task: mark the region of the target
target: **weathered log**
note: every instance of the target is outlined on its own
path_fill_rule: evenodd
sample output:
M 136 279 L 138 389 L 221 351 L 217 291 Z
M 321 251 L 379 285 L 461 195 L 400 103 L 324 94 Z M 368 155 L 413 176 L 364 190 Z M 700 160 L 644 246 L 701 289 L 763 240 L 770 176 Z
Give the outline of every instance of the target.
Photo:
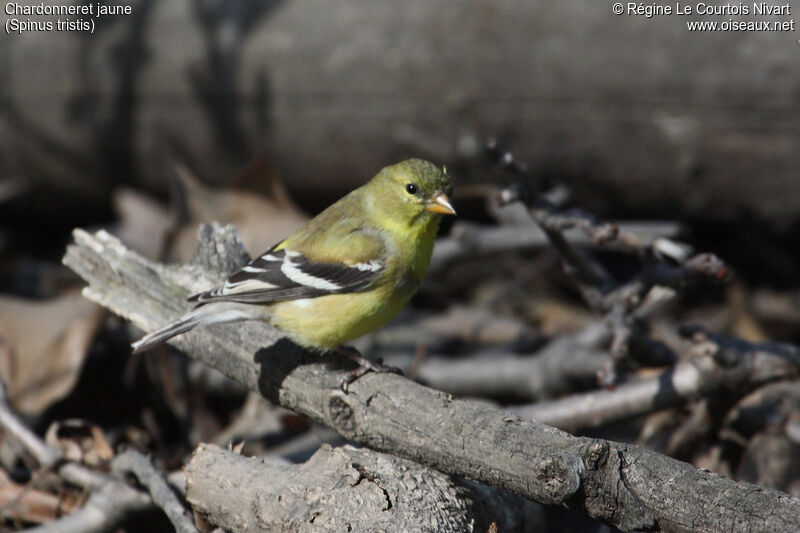
M 505 531 L 530 531 L 534 524 L 524 524 L 523 500 L 504 492 L 462 481 L 413 462 L 382 453 L 347 446 L 336 448 L 324 445 L 304 464 L 298 465 L 266 459 L 244 457 L 212 445 L 199 445 L 185 469 L 187 499 L 209 522 L 226 530 L 239 532 L 262 531 L 389 531 L 399 532 L 414 531 L 438 533 L 485 532 L 493 521 Z
M 300 412 L 335 429 L 353 442 L 432 466 L 438 470 L 502 488 L 541 503 L 564 506 L 625 530 L 680 531 L 788 531 L 800 529 L 800 501 L 783 493 L 734 481 L 634 445 L 573 436 L 537 422 L 525 420 L 481 403 L 458 400 L 395 375 L 369 374 L 353 383 L 347 395 L 339 387 L 345 361 L 333 356 L 318 357 L 302 350 L 265 324 L 247 323 L 236 326 L 220 326 L 189 332 L 171 342 L 192 357 L 206 363 L 284 407 Z M 201 243 L 195 263 L 177 268 L 153 263 L 124 248 L 118 240 L 102 231 L 92 235 L 76 229 L 75 244 L 69 246 L 63 262 L 89 282 L 85 295 L 149 331 L 185 309 L 188 291 L 205 289 L 241 263 L 243 251 L 233 230 L 214 230 L 205 225 L 200 231 Z
M 319 206 L 371 176 L 378 168 L 408 155 L 423 155 L 447 164 L 463 162 L 476 154 L 485 135 L 504 134 L 537 176 L 562 177 L 573 184 L 579 204 L 595 209 L 613 201 L 618 209 L 649 216 L 733 219 L 745 210 L 781 226 L 798 219 L 800 162 L 797 96 L 800 85 L 795 32 L 689 32 L 687 21 L 724 21 L 727 17 L 613 15 L 610 3 L 581 0 L 568 3 L 522 0 L 477 3 L 469 0 L 391 1 L 349 0 L 331 6 L 312 0 L 285 2 L 269 0 L 232 3 L 133 1 L 131 15 L 101 18 L 92 37 L 59 31 L 4 35 L 0 59 L 0 176 L 21 176 L 74 193 L 75 202 L 109 182 L 137 180 L 164 189 L 165 147 L 187 156 L 212 179 L 228 179 L 256 154 L 266 152 L 289 179 L 293 192 L 325 193 Z M 41 200 L 72 205 L 51 192 Z

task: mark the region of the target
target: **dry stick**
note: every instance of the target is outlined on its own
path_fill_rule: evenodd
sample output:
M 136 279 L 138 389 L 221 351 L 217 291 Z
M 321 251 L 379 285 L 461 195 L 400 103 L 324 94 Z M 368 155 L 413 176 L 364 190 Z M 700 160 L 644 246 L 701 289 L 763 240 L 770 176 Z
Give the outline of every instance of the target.
M 52 521 L 67 513 L 73 511 L 77 506 L 76 502 L 67 501 L 54 494 L 34 489 L 29 486 L 17 484 L 4 476 L 3 483 L 0 487 L 0 514 L 4 520 L 28 523 L 40 523 Z
M 613 357 L 597 374 L 600 383 L 610 385 L 617 382 L 617 366 L 627 353 L 632 329 L 627 326 L 627 313 L 633 301 L 626 286 L 614 291 L 614 280 L 605 268 L 588 253 L 577 248 L 565 238 L 564 231 L 576 227 L 581 229 L 600 244 L 616 239 L 620 232 L 615 224 L 602 224 L 592 215 L 579 210 L 564 211 L 542 196 L 531 198 L 525 183 L 520 181 L 508 187 L 500 192 L 499 201 L 502 205 L 520 201 L 527 207 L 532 218 L 540 227 L 560 256 L 565 273 L 573 277 L 581 294 L 590 307 L 597 311 L 605 313 L 609 320 L 609 326 L 614 332 L 614 338 L 611 344 L 610 351 Z M 499 149 L 495 143 L 489 146 L 490 155 Z M 641 297 L 640 293 L 635 291 L 634 296 Z
M 26 530 L 27 533 L 85 533 L 104 532 L 113 530 L 126 519 L 139 512 L 152 508 L 152 501 L 147 495 L 131 488 L 121 482 L 116 483 L 108 482 L 93 490 L 89 498 L 82 508 L 71 514 L 50 523 Z
M 516 175 L 518 180 L 498 193 L 497 200 L 501 205 L 520 202 L 527 207 L 532 219 L 542 230 L 562 258 L 566 271 L 574 276 L 581 292 L 589 305 L 596 310 L 614 314 L 626 314 L 636 306 L 645 292 L 657 284 L 673 287 L 682 286 L 695 278 L 702 277 L 721 280 L 728 274 L 724 263 L 712 254 L 701 254 L 692 258 L 687 256 L 689 247 L 663 239 L 644 238 L 626 231 L 621 232 L 617 224 L 601 222 L 591 213 L 578 209 L 563 209 L 545 195 L 533 196 L 528 189 L 527 165 L 516 160 L 512 152 L 504 149 L 495 138 L 489 138 L 486 145 L 487 155 L 494 163 Z M 601 264 L 588 254 L 583 253 L 565 237 L 565 231 L 577 227 L 599 244 L 617 241 L 631 248 L 645 260 L 645 268 L 637 278 L 623 285 L 617 285 Z M 660 255 L 668 255 L 681 264 L 677 268 L 669 265 Z
M 583 335 L 557 337 L 533 354 L 524 356 L 492 351 L 467 358 L 459 359 L 430 356 L 420 365 L 417 376 L 419 380 L 437 389 L 464 396 L 495 397 L 512 397 L 528 401 L 553 397 L 574 391 L 577 385 L 593 383 L 597 374 L 608 364 L 610 358 L 607 353 L 582 342 Z M 396 364 L 392 359 L 387 358 L 389 364 Z M 597 330 L 599 325 L 593 325 L 590 329 Z M 605 329 L 600 323 L 599 328 Z
M 754 388 L 772 381 L 800 376 L 800 355 L 775 350 L 769 345 L 748 345 L 744 344 L 735 354 L 722 346 L 712 346 L 713 354 L 681 361 L 660 376 L 620 386 L 613 390 L 603 390 L 573 395 L 559 400 L 509 408 L 511 412 L 527 418 L 535 419 L 569 431 L 598 426 L 664 409 L 678 406 L 702 396 L 712 396 L 724 390 L 734 391 L 743 395 Z M 736 356 L 735 360 L 727 359 Z
M 583 213 L 573 216 L 566 216 L 558 212 L 555 207 L 540 199 L 530 207 L 530 212 L 533 218 L 540 226 L 561 256 L 564 263 L 565 271 L 574 275 L 583 296 L 593 308 L 600 308 L 604 292 L 612 285 L 612 278 L 605 268 L 588 254 L 576 248 L 565 238 L 563 230 L 577 226 L 593 236 L 598 243 L 605 242 L 616 237 L 618 230 L 614 224 L 600 224 Z
M 668 408 L 677 406 L 697 398 L 704 383 L 703 374 L 698 367 L 699 360 L 695 362 L 680 362 L 661 376 L 621 385 L 612 390 L 604 389 L 581 394 L 574 394 L 559 400 L 514 406 L 509 406 L 507 410 L 522 417 L 540 421 L 568 431 L 574 431 L 591 428 Z M 701 363 L 709 363 L 705 360 Z
M 569 431 L 598 426 L 667 408 L 675 407 L 701 397 L 710 397 L 724 391 L 730 391 L 741 396 L 769 382 L 797 377 L 800 373 L 800 348 L 790 344 L 774 343 L 751 343 L 737 338 L 714 334 L 699 326 L 685 326 L 680 329 L 683 336 L 692 338 L 695 343 L 685 358 L 660 376 L 622 385 L 613 390 L 605 390 L 573 395 L 559 400 L 509 408 L 511 412 L 527 418 L 535 419 Z
M 449 236 L 438 240 L 432 257 L 430 269 L 436 272 L 457 260 L 507 251 L 515 251 L 548 246 L 550 242 L 543 230 L 535 223 L 500 226 L 500 227 L 468 222 L 457 222 L 451 229 Z M 642 243 L 651 243 L 657 239 L 675 237 L 681 231 L 678 223 L 670 222 L 624 221 L 615 224 L 620 228 L 620 241 L 624 235 L 629 241 L 634 235 Z M 598 247 L 597 239 L 577 229 L 565 231 L 566 236 L 573 245 L 580 248 Z M 632 248 L 631 243 L 613 241 L 603 245 L 605 250 L 628 251 Z
M 140 483 L 146 487 L 156 505 L 163 510 L 178 533 L 198 533 L 192 520 L 188 515 L 185 508 L 179 501 L 162 474 L 155 469 L 150 458 L 134 450 L 126 450 L 125 452 L 115 457 L 112 462 L 112 468 L 119 472 L 129 472 L 136 476 Z
M 354 383 L 348 396 L 339 389 L 343 360 L 334 356 L 314 356 L 296 347 L 273 328 L 261 323 L 245 323 L 238 326 L 214 326 L 182 335 L 172 341 L 175 346 L 278 404 L 330 426 L 354 442 L 430 465 L 441 471 L 500 487 L 542 503 L 560 505 L 625 530 L 682 531 L 800 531 L 800 501 L 780 492 L 730 480 L 634 445 L 573 436 L 541 423 L 526 420 L 481 403 L 455 400 L 450 395 L 418 385 L 398 375 L 369 374 Z M 242 247 L 233 229 L 214 230 L 205 225 L 200 231 L 201 245 L 195 260 L 206 266 L 165 267 L 148 261 L 125 248 L 118 240 L 102 231 L 92 235 L 80 230 L 74 231 L 75 244 L 69 246 L 63 262 L 90 283 L 84 294 L 149 331 L 187 308 L 184 300 L 189 292 L 206 288 L 241 264 Z
M 5 383 L 0 380 L 0 425 L 28 451 L 42 468 L 57 468 L 59 475 L 70 483 L 88 490 L 99 487 L 113 479 L 107 476 L 89 469 L 79 464 L 68 462 L 57 465 L 62 456 L 57 450 L 49 446 L 37 435 L 26 426 L 12 410 L 8 402 Z
M 563 210 L 543 196 L 532 198 L 524 181 L 518 181 L 500 192 L 498 200 L 502 205 L 519 201 L 527 207 L 532 218 L 541 228 L 561 257 L 565 272 L 573 277 L 583 297 L 592 309 L 604 313 L 613 338 L 608 350 L 614 358 L 598 373 L 599 383 L 610 386 L 618 381 L 617 367 L 629 356 L 651 366 L 660 366 L 674 362 L 678 358 L 667 345 L 651 338 L 643 323 L 636 320 L 636 310 L 648 292 L 657 285 L 679 289 L 699 280 L 723 281 L 728 273 L 726 264 L 712 254 L 701 254 L 688 258 L 688 246 L 668 241 L 654 241 L 637 237 L 628 233 L 620 234 L 619 228 L 614 223 L 602 223 L 593 214 L 577 209 Z M 623 284 L 616 283 L 604 267 L 589 254 L 577 248 L 565 238 L 565 230 L 578 227 L 600 244 L 612 241 L 620 241 L 633 248 L 643 259 L 644 265 L 638 276 Z M 489 144 L 489 154 L 502 163 L 505 156 L 514 162 L 510 152 L 501 153 L 497 143 Z M 670 255 L 681 264 L 674 266 L 662 258 L 662 254 Z M 517 174 L 524 173 L 524 167 L 511 166 Z
M 0 425 L 11 435 L 19 441 L 41 466 L 48 468 L 55 468 L 60 476 L 67 481 L 92 492 L 88 500 L 81 509 L 56 521 L 33 528 L 27 531 L 42 533 L 73 532 L 87 533 L 108 531 L 133 514 L 151 508 L 152 502 L 148 496 L 133 489 L 120 480 L 91 470 L 79 464 L 69 462 L 58 464 L 61 457 L 58 451 L 49 446 L 25 426 L 19 418 L 12 412 L 7 400 L 4 384 L 0 383 Z
M 673 266 L 657 255 L 661 253 L 663 248 L 677 248 L 685 254 L 684 245 L 670 241 L 650 241 L 626 232 L 621 234 L 616 224 L 599 222 L 594 215 L 578 209 L 562 210 L 541 197 L 531 200 L 521 182 L 502 190 L 498 200 L 502 203 L 522 202 L 528 207 L 530 215 L 546 235 L 563 260 L 566 272 L 573 275 L 582 294 L 589 305 L 597 311 L 608 313 L 618 312 L 627 314 L 640 303 L 646 292 L 656 285 L 680 289 L 698 280 L 724 281 L 728 273 L 725 263 L 713 254 L 705 253 L 679 259 L 680 264 Z M 604 267 L 589 254 L 582 251 L 565 237 L 565 229 L 579 228 L 597 243 L 623 242 L 643 257 L 644 265 L 642 272 L 632 280 L 623 284 L 616 284 Z
M 9 404 L 5 382 L 0 379 L 0 424 L 5 430 L 16 438 L 19 442 L 36 460 L 42 468 L 48 468 L 54 465 L 60 457 L 59 453 L 44 442 L 23 423 L 11 409 Z

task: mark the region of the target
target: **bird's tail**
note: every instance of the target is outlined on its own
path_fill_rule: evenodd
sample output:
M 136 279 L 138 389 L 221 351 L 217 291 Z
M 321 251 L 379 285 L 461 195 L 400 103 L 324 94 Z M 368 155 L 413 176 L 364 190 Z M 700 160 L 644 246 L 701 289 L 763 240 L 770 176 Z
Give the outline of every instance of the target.
M 133 352 L 136 353 L 151 348 L 176 336 L 192 329 L 218 323 L 232 322 L 260 318 L 245 308 L 221 304 L 212 304 L 199 307 L 183 315 L 179 318 L 146 335 L 132 344 Z

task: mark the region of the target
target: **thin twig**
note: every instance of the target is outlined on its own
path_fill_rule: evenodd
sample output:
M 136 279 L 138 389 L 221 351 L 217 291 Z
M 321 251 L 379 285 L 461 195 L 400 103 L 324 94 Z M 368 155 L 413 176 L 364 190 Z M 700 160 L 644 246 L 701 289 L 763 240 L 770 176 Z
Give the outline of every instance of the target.
M 596 375 L 610 359 L 606 353 L 595 348 L 582 345 L 573 335 L 553 340 L 534 354 L 522 356 L 491 351 L 461 359 L 441 356 L 429 356 L 419 367 L 417 376 L 420 381 L 438 389 L 462 396 L 517 398 L 523 400 L 539 400 L 554 397 L 594 383 Z M 396 364 L 390 357 L 387 362 Z
M 563 399 L 509 408 L 511 412 L 527 418 L 535 419 L 570 431 L 597 426 L 684 404 L 701 396 L 711 397 L 724 390 L 742 396 L 757 387 L 775 380 L 797 377 L 800 373 L 800 349 L 792 345 L 769 343 L 757 344 L 710 333 L 699 327 L 685 327 L 682 332 L 696 341 L 691 351 L 705 354 L 682 360 L 671 369 L 656 377 L 621 385 L 614 389 L 572 395 Z
M 136 476 L 140 483 L 146 487 L 155 505 L 162 509 L 178 533 L 198 533 L 186 510 L 161 474 L 156 470 L 148 457 L 134 450 L 130 449 L 113 458 L 112 467 L 116 472 L 129 472 Z
M 34 458 L 42 468 L 50 468 L 59 460 L 60 454 L 54 449 L 49 446 L 26 426 L 11 409 L 9 404 L 5 382 L 0 379 L 0 425 L 22 445 Z
M 28 533 L 100 533 L 114 530 L 118 525 L 135 514 L 152 508 L 152 501 L 148 495 L 135 490 L 122 483 L 108 482 L 92 492 L 89 498 L 82 508 L 58 520 L 27 530 Z
M 71 462 L 63 462 L 59 452 L 45 443 L 42 439 L 25 426 L 9 406 L 5 392 L 5 386 L 0 380 L 0 425 L 18 440 L 43 468 L 53 469 L 66 481 L 90 491 L 91 495 L 82 508 L 58 520 L 29 530 L 38 533 L 73 532 L 90 533 L 110 530 L 135 513 L 151 508 L 153 504 L 149 496 L 130 487 L 122 481 L 111 476 L 94 471 L 80 464 Z
M 453 225 L 448 236 L 438 239 L 432 256 L 430 270 L 437 271 L 462 258 L 478 257 L 513 250 L 524 250 L 548 246 L 550 242 L 545 232 L 529 218 L 528 223 L 498 226 L 459 221 Z M 672 222 L 622 221 L 613 223 L 619 227 L 620 236 L 617 240 L 598 244 L 596 239 L 577 228 L 569 229 L 564 231 L 565 236 L 573 246 L 584 249 L 602 246 L 605 250 L 628 252 L 634 247 L 629 243 L 636 242 L 640 246 L 667 238 L 676 237 L 680 230 L 679 224 Z
M 565 273 L 571 276 L 587 304 L 596 311 L 604 314 L 613 338 L 608 350 L 613 358 L 597 375 L 599 383 L 607 387 L 618 382 L 620 371 L 632 360 L 651 365 L 669 364 L 677 358 L 665 344 L 649 337 L 649 329 L 643 321 L 643 313 L 637 313 L 637 309 L 655 286 L 683 290 L 700 283 L 717 283 L 727 280 L 728 269 L 724 262 L 711 253 L 690 255 L 691 247 L 665 239 L 642 239 L 628 233 L 621 233 L 615 224 L 604 223 L 591 213 L 578 209 L 566 209 L 554 204 L 543 195 L 535 196 L 528 191 L 524 164 L 518 163 L 510 152 L 499 147 L 496 141 L 491 140 L 487 147 L 489 157 L 518 175 L 519 179 L 498 193 L 498 201 L 504 204 L 519 202 L 527 206 L 532 219 L 539 225 L 561 257 Z M 632 247 L 642 262 L 642 269 L 632 280 L 622 283 L 615 280 L 598 260 L 585 250 L 579 249 L 565 237 L 564 230 L 578 227 L 599 243 L 618 241 Z
M 34 457 L 41 467 L 47 469 L 56 468 L 59 474 L 68 482 L 88 490 L 102 485 L 109 481 L 109 476 L 96 472 L 76 463 L 66 462 L 58 464 L 62 456 L 57 450 L 49 446 L 37 435 L 28 428 L 11 409 L 6 392 L 5 384 L 0 379 L 0 425 L 11 435 L 18 440 L 28 452 Z

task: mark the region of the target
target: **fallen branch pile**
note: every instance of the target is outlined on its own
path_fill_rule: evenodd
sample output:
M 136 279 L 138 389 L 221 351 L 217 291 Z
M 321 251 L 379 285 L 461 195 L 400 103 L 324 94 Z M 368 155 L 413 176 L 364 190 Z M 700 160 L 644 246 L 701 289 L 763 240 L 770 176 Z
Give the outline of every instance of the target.
M 325 424 L 353 442 L 499 488 L 545 504 L 560 505 L 624 530 L 680 531 L 788 531 L 800 529 L 800 501 L 783 493 L 727 479 L 635 445 L 573 436 L 538 422 L 526 420 L 482 403 L 459 400 L 396 375 L 368 375 L 354 383 L 345 395 L 338 386 L 348 363 L 335 356 L 318 357 L 303 351 L 265 324 L 212 327 L 186 334 L 172 341 L 179 349 L 280 405 Z M 102 231 L 93 235 L 76 229 L 75 243 L 69 247 L 63 261 L 89 284 L 83 294 L 148 331 L 186 309 L 185 298 L 191 292 L 208 288 L 243 263 L 245 255 L 233 229 L 205 226 L 200 230 L 200 246 L 192 264 L 174 267 L 153 263 L 126 249 L 117 239 Z

